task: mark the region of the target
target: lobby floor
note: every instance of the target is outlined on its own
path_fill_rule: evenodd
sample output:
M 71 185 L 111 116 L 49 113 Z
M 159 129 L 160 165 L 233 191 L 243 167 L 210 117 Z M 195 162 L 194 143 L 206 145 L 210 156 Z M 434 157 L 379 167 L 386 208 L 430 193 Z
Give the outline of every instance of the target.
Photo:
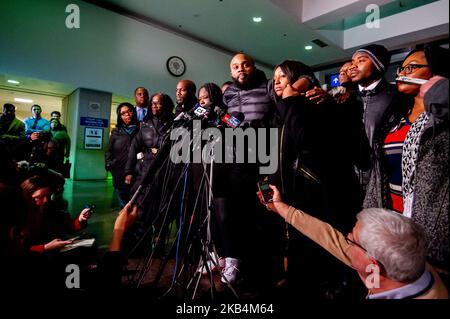
M 74 181 L 66 178 L 66 182 L 63 195 L 64 199 L 68 201 L 68 208 L 73 218 L 78 216 L 85 204 L 92 204 L 96 205 L 95 212 L 90 219 L 87 227 L 84 232 L 95 237 L 98 248 L 102 251 L 106 250 L 111 240 L 114 223 L 120 209 L 114 191 L 111 179 L 96 181 Z
M 85 204 L 92 204 L 96 205 L 95 212 L 90 219 L 87 227 L 82 233 L 96 238 L 96 245 L 100 252 L 104 252 L 108 249 L 111 239 L 115 220 L 120 210 L 119 204 L 115 195 L 111 179 L 96 181 L 74 181 L 67 178 L 63 195 L 64 199 L 68 201 L 68 209 L 74 219 L 83 208 Z M 175 265 L 174 259 L 170 258 L 158 284 L 156 290 L 163 293 L 173 285 L 173 275 L 172 271 Z M 161 262 L 161 258 L 155 258 L 155 263 L 145 277 L 143 281 L 144 286 L 151 285 L 157 275 L 158 267 Z M 209 294 L 210 282 L 206 276 L 202 276 L 199 280 L 198 295 Z M 130 259 L 128 265 L 128 272 L 135 273 L 138 267 L 142 267 L 142 259 Z M 221 284 L 219 275 L 215 273 L 214 278 L 215 285 L 219 292 L 222 292 L 224 288 Z M 129 278 L 129 274 L 123 278 L 125 285 Z M 172 296 L 180 294 L 176 288 Z

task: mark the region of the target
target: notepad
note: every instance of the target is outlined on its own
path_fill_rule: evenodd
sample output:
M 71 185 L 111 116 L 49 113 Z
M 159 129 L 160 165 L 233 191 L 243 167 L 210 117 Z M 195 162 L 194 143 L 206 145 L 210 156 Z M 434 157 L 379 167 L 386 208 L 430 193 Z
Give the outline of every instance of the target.
M 74 242 L 63 247 L 60 251 L 63 252 L 67 251 L 80 247 L 92 247 L 95 241 L 95 238 L 90 238 L 92 239 L 78 239 L 74 241 Z

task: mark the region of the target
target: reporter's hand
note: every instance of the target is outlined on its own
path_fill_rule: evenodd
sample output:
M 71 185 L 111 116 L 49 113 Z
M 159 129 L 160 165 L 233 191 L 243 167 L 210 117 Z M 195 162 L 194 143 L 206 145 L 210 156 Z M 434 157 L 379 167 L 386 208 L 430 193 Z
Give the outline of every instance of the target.
M 85 222 L 89 220 L 92 214 L 92 212 L 90 208 L 87 208 L 83 209 L 78 218 L 79 220 L 79 222 Z
M 132 181 L 133 175 L 127 175 L 125 178 L 125 184 L 130 185 Z
M 310 100 L 317 103 L 318 104 L 320 104 L 326 101 L 329 97 L 328 93 L 326 91 L 319 87 L 314 87 L 314 88 L 306 92 L 305 96 Z
M 60 239 L 55 239 L 50 242 L 44 245 L 44 250 L 49 251 L 54 250 L 58 250 L 71 243 L 71 241 L 64 241 Z
M 272 201 L 268 203 L 265 203 L 262 194 L 258 190 L 257 194 L 259 198 L 261 203 L 269 210 L 277 213 L 281 215 L 280 211 L 284 206 L 288 206 L 286 204 L 282 202 L 281 194 L 280 193 L 276 186 L 272 185 L 269 185 L 273 192 Z
M 138 208 L 136 204 L 133 204 L 127 203 L 123 209 L 120 212 L 115 222 L 114 229 L 115 230 L 121 230 L 126 231 L 134 222 L 138 216 L 137 211 Z

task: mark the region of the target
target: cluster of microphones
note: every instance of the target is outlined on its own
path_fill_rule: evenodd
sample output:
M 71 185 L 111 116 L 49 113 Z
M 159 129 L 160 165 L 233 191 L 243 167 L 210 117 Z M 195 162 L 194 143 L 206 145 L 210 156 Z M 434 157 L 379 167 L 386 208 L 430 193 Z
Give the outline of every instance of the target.
M 225 127 L 235 129 L 241 125 L 245 118 L 244 114 L 241 112 L 234 112 L 230 114 L 221 108 L 217 106 L 213 107 L 212 105 L 208 104 L 202 106 L 198 103 L 193 110 L 194 111 L 180 113 L 173 121 L 181 123 L 183 127 L 187 127 L 191 125 L 192 121 L 197 120 L 205 121 L 211 126 L 220 128 Z

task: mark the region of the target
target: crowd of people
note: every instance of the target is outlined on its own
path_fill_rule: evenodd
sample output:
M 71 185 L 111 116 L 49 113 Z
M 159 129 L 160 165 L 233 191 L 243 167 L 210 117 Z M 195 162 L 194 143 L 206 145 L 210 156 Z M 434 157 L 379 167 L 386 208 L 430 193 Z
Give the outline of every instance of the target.
M 222 283 L 229 286 L 251 287 L 259 291 L 285 289 L 292 295 L 309 299 L 358 298 L 448 298 L 449 244 L 448 141 L 448 50 L 435 46 L 426 46 L 410 52 L 397 70 L 398 80 L 393 84 L 386 81 L 385 74 L 390 64 L 390 54 L 384 46 L 373 44 L 355 51 L 351 61 L 344 62 L 339 75 L 340 87 L 328 92 L 322 89 L 311 68 L 299 61 L 286 60 L 276 66 L 270 78 L 256 67 L 253 59 L 245 53 L 237 53 L 230 62 L 231 81 L 223 84 L 205 83 L 198 89 L 192 80 L 180 80 L 175 88 L 176 104 L 167 93 L 158 92 L 151 94 L 144 86 L 135 89 L 135 104 L 121 103 L 116 109 L 117 125 L 112 131 L 105 157 L 105 168 L 112 173 L 114 188 L 122 210 L 116 222 L 111 250 L 116 253 L 130 248 L 127 237 L 140 239 L 150 228 L 158 243 L 167 236 L 169 222 L 175 221 L 180 238 L 175 248 L 178 253 L 189 232 L 181 235 L 182 230 L 189 228 L 198 220 L 197 210 L 213 211 L 210 220 L 212 238 L 206 259 L 204 255 L 197 271 L 207 275 L 219 270 Z M 57 177 L 38 174 L 19 181 L 8 167 L 14 167 L 14 159 L 46 164 L 51 170 L 60 171 L 61 159 L 70 155 L 70 141 L 57 113 L 50 122 L 40 117 L 41 108 L 35 104 L 31 109 L 33 116 L 21 122 L 14 117 L 14 105 L 5 104 L 0 120 L 1 146 L 11 153 L 11 161 L 3 160 L 0 184 L 2 197 L 22 196 L 26 205 L 15 208 L 18 202 L 7 199 L 10 209 L 25 212 L 22 216 L 14 216 L 2 226 L 2 253 L 8 256 L 57 250 L 67 244 L 61 236 L 86 226 L 91 212 L 87 208 L 74 220 L 53 215 L 59 208 L 50 194 L 60 192 L 61 184 Z M 214 168 L 211 205 L 207 207 L 198 204 L 210 166 L 192 163 L 188 169 L 178 163 L 171 166 L 161 159 L 165 154 L 170 133 L 195 115 L 200 106 L 219 117 L 224 114 L 243 114 L 242 129 L 262 134 L 265 129 L 276 129 L 278 133 L 278 168 L 274 174 L 264 175 L 259 172 L 260 163 L 217 163 Z M 268 201 L 262 197 L 257 185 L 262 179 L 271 184 L 273 198 Z M 202 129 L 212 126 L 212 120 L 202 122 Z M 154 212 L 170 211 L 163 219 Z M 27 143 L 28 152 L 24 150 L 19 142 Z M 170 193 L 170 201 L 165 202 L 166 192 Z M 277 212 L 282 219 L 266 210 Z M 376 286 L 370 280 L 377 276 Z M 414 79 L 425 80 L 418 85 Z

